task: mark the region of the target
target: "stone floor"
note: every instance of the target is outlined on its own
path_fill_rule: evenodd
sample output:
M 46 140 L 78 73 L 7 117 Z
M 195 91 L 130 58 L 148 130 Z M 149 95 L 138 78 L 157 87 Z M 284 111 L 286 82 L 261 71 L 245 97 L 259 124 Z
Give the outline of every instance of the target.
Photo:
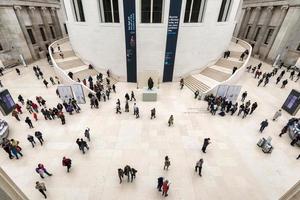
M 39 114 L 39 121 L 34 123 L 35 129 L 29 129 L 24 121 L 18 122 L 10 116 L 2 117 L 10 124 L 10 137 L 20 141 L 20 145 L 23 149 L 24 157 L 18 160 L 9 160 L 6 153 L 1 149 L 0 154 L 0 162 L 1 166 L 31 200 L 42 199 L 42 195 L 34 189 L 35 181 L 42 180 L 35 171 L 37 163 L 43 163 L 54 176 L 43 179 L 48 189 L 48 199 L 55 200 L 127 200 L 141 200 L 164 199 L 156 189 L 157 177 L 163 176 L 171 181 L 168 199 L 193 200 L 273 200 L 277 199 L 299 180 L 300 161 L 295 159 L 300 152 L 299 148 L 289 146 L 290 140 L 286 134 L 280 139 L 277 134 L 290 117 L 286 112 L 277 122 L 271 122 L 262 135 L 258 131 L 260 122 L 266 118 L 271 119 L 275 111 L 280 108 L 292 88 L 300 90 L 300 83 L 290 82 L 284 90 L 274 84 L 274 80 L 266 87 L 256 87 L 257 81 L 252 78 L 252 74 L 246 73 L 238 83 L 243 86 L 242 90 L 247 90 L 249 100 L 258 102 L 258 109 L 250 116 L 244 119 L 234 116 L 219 117 L 208 114 L 206 110 L 206 103 L 193 99 L 193 94 L 187 87 L 180 91 L 178 83 L 160 84 L 158 102 L 141 102 L 141 90 L 136 90 L 136 85 L 127 83 L 117 83 L 117 94 L 113 94 L 110 101 L 100 104 L 100 109 L 90 109 L 88 104 L 82 106 L 82 112 L 71 116 L 66 115 L 67 124 L 62 126 L 58 120 L 46 121 Z M 41 95 L 46 99 L 49 106 L 54 106 L 60 101 L 55 92 L 56 86 L 46 89 L 40 80 L 35 78 L 31 67 L 21 69 L 22 76 L 17 76 L 14 70 L 1 78 L 3 85 L 7 87 L 16 101 L 18 94 L 22 94 L 24 98 L 34 100 L 36 95 Z M 121 98 L 121 107 L 124 108 L 124 94 L 132 90 L 136 92 L 137 104 L 140 108 L 141 118 L 136 120 L 132 114 L 132 102 L 130 106 L 130 113 L 114 114 L 116 98 Z M 138 170 L 137 177 L 133 183 L 118 183 L 117 169 L 127 164 L 131 165 Z M 83 132 L 86 127 L 91 127 L 90 151 L 84 155 L 80 153 L 75 142 L 76 138 L 83 137 Z M 32 148 L 30 144 L 26 139 L 27 134 L 32 134 L 36 129 L 44 133 L 45 145 Z M 264 154 L 256 145 L 258 139 L 272 135 L 272 143 L 275 148 L 272 154 Z M 55 74 L 53 69 L 48 66 L 45 61 L 40 61 L 34 64 L 39 64 L 47 79 Z M 61 166 L 61 160 L 63 156 L 71 157 L 73 163 L 71 173 L 67 174 L 66 169 Z M 194 165 L 199 158 L 204 158 L 203 175 L 201 179 L 194 171 Z M 210 137 L 212 143 L 209 147 L 206 154 L 201 153 L 202 142 L 205 137 Z M 164 155 L 170 156 L 171 164 L 169 171 L 163 171 Z M 158 112 L 156 120 L 150 120 L 150 110 L 154 106 Z M 174 127 L 167 127 L 168 116 L 174 114 L 175 122 Z M 26 112 L 20 117 L 23 121 L 30 114 Z M 271 70 L 269 66 L 263 65 L 263 70 Z M 253 65 L 259 61 L 251 59 Z

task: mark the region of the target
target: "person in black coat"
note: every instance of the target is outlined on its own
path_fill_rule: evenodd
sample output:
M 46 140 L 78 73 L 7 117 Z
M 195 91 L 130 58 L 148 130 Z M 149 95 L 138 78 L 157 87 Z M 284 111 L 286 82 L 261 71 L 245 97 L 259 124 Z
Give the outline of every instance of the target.
M 263 121 L 262 121 L 260 125 L 261 125 L 259 132 L 260 131 L 262 133 L 264 129 L 268 126 L 268 120 L 267 119 Z
M 257 107 L 258 107 L 257 102 L 254 102 L 251 107 L 250 116 L 254 111 Z
M 204 141 L 202 148 L 202 152 L 205 153 L 206 153 L 206 149 L 207 147 L 210 143 L 210 138 L 205 138 Z
M 163 183 L 164 178 L 163 177 L 159 177 L 158 180 L 157 188 L 159 192 L 160 191 L 161 192 L 163 190 L 161 190 Z

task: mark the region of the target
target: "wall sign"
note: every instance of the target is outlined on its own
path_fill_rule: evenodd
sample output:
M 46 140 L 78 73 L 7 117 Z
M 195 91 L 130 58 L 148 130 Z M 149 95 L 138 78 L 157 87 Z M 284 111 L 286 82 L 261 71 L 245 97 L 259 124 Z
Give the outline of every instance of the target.
M 179 0 L 175 1 L 170 1 L 170 6 L 168 23 L 167 38 L 164 65 L 163 82 L 167 82 L 172 81 L 173 77 L 174 65 L 176 51 L 178 32 L 179 29 L 180 17 L 182 0 Z
M 126 47 L 126 53 L 127 73 L 127 82 L 136 82 L 137 80 L 137 76 L 136 55 L 136 21 L 135 4 L 135 0 L 123 0 L 124 14 L 125 35 Z

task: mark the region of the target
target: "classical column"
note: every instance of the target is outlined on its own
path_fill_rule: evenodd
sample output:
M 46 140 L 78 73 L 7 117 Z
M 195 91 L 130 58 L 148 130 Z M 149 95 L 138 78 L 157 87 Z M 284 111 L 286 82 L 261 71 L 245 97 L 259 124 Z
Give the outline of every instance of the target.
M 26 41 L 28 47 L 30 51 L 30 53 L 33 59 L 36 60 L 38 59 L 38 57 L 35 51 L 34 50 L 31 40 L 26 28 L 24 21 L 20 12 L 20 10 L 23 8 L 20 6 L 14 6 L 15 13 L 20 26 Z
M 267 7 L 266 10 L 267 13 L 262 26 L 261 29 L 261 30 L 258 36 L 257 40 L 253 49 L 253 54 L 257 54 L 259 51 L 259 49 L 262 43 L 264 38 L 265 38 L 265 34 L 267 33 L 268 27 L 272 18 L 273 12 L 273 7 L 271 6 L 269 7 Z
M 53 24 L 55 29 L 56 35 L 57 36 L 60 38 L 62 37 L 62 33 L 59 21 L 57 15 L 56 8 L 52 7 L 51 7 L 50 11 Z
M 280 14 L 278 26 L 277 25 L 273 33 L 269 43 L 268 45 L 267 52 L 264 57 L 263 59 L 265 59 L 268 55 L 270 51 L 272 46 L 273 46 L 275 39 L 277 35 L 284 20 L 287 13 L 288 7 L 287 5 L 281 7 L 281 14 Z
M 240 29 L 239 35 L 238 37 L 242 39 L 244 39 L 246 30 L 247 29 L 247 25 L 248 25 L 251 14 L 251 7 L 247 7 L 245 12 L 244 17 L 242 21 L 242 25 Z
M 261 7 L 256 7 L 254 11 L 254 15 L 255 15 L 253 23 L 248 37 L 251 41 L 252 39 L 253 41 L 255 33 L 257 24 L 258 24 L 260 18 L 261 12 Z
M 30 19 L 32 24 L 33 30 L 35 37 L 36 41 L 41 49 L 45 51 L 46 53 L 47 51 L 47 50 L 44 44 L 44 42 L 41 34 L 40 31 L 36 17 L 36 8 L 34 7 L 29 7 L 29 10 L 28 11 Z
M 49 24 L 47 20 L 46 14 L 47 8 L 45 7 L 41 7 L 40 11 L 43 23 L 45 27 L 45 31 L 47 36 L 47 40 L 50 41 L 52 41 L 52 38 Z

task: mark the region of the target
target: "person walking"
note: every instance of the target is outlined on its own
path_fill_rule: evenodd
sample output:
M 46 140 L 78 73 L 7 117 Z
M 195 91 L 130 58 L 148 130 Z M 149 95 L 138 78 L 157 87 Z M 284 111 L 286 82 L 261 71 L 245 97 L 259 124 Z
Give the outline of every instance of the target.
M 162 191 L 162 196 L 167 197 L 168 195 L 169 185 L 170 185 L 168 180 L 165 180 L 163 183 L 162 187 L 163 193 Z
M 168 125 L 169 127 L 174 124 L 174 119 L 173 115 L 171 115 L 168 121 Z
M 202 150 L 203 153 L 206 153 L 206 149 L 207 147 L 210 143 L 210 138 L 205 138 L 203 143 Z
M 182 90 L 184 86 L 184 79 L 182 77 L 180 80 L 180 89 Z
M 44 199 L 47 199 L 47 195 L 46 195 L 45 191 L 47 191 L 47 190 L 44 183 L 42 182 L 38 182 L 37 180 L 35 188 L 46 198 Z
M 194 93 L 194 99 L 198 99 L 196 98 L 198 97 L 200 93 L 199 90 L 196 90 Z
M 136 119 L 140 117 L 139 112 L 139 107 L 136 106 L 135 109 L 136 109 L 135 113 L 136 115 Z
M 168 169 L 170 165 L 170 160 L 168 156 L 165 156 L 164 167 L 163 169 L 165 170 L 169 170 Z
M 42 133 L 40 131 L 36 131 L 35 134 L 35 136 L 39 141 L 42 146 L 44 141 L 43 138 Z
M 154 108 L 152 109 L 151 110 L 151 119 L 156 118 L 156 109 Z
M 163 177 L 159 177 L 157 181 L 158 181 L 157 186 L 158 191 L 162 192 L 160 191 L 162 191 L 163 181 L 164 183 L 164 178 Z
M 296 160 L 300 159 L 300 153 L 296 159 L 298 159 Z
M 37 168 L 36 171 L 40 170 L 44 171 L 43 172 L 49 176 L 52 176 L 52 174 L 48 172 L 46 168 L 45 168 L 43 164 L 39 163 Z M 43 178 L 42 175 L 41 177 Z M 37 170 L 37 169 L 38 169 L 39 170 Z
M 262 133 L 264 129 L 268 126 L 268 120 L 267 119 L 263 121 L 262 121 L 260 125 L 261 125 L 260 128 L 260 130 L 258 130 Z
M 244 102 L 244 101 L 247 96 L 247 92 L 246 90 L 243 94 L 242 92 L 242 96 L 241 101 Z
M 18 154 L 22 157 L 23 157 L 23 154 L 21 152 L 22 149 L 19 145 L 19 141 L 12 139 L 10 141 L 11 146 L 11 150 L 10 148 L 12 154 L 18 159 L 19 159 Z
M 48 84 L 49 84 L 44 78 L 43 82 L 46 87 L 47 88 L 48 88 Z
M 274 115 L 272 120 L 274 121 L 278 119 L 282 114 L 282 110 L 280 109 L 277 111 L 276 112 Z
M 8 155 L 10 159 L 12 159 L 15 157 L 12 155 L 11 148 L 12 147 L 10 141 L 8 139 L 4 138 L 2 140 L 2 147 L 4 150 Z
M 195 167 L 195 171 L 196 173 L 198 169 L 198 173 L 201 178 L 202 174 L 201 175 L 202 171 L 203 159 L 202 158 L 198 161 L 197 162 Z
M 264 78 L 264 77 L 260 79 L 259 79 L 257 87 L 259 87 L 262 82 L 263 82 Z
M 134 98 L 134 101 L 136 101 L 135 95 L 133 91 L 131 91 L 131 96 L 130 100 L 131 102 Z
M 32 122 L 29 117 L 26 117 L 25 121 L 29 126 L 29 128 L 34 128 Z
M 88 140 L 90 142 L 91 141 L 90 138 L 90 128 L 87 127 L 85 130 L 84 135 Z
M 122 178 L 123 180 L 124 173 L 123 169 L 119 168 L 118 171 L 118 176 L 120 181 L 120 185 L 122 182 Z
M 32 135 L 28 135 L 27 138 L 27 140 L 31 143 L 33 148 L 34 148 L 36 143 L 33 136 Z
M 67 172 L 69 173 L 70 172 L 71 164 L 72 164 L 72 160 L 70 158 L 66 158 L 65 155 L 62 160 L 62 166 L 66 166 L 67 168 Z
M 89 149 L 89 148 L 86 141 L 84 141 L 81 137 L 80 143 L 80 147 L 84 155 L 85 153 L 84 149 L 85 147 L 88 151 Z
M 34 121 L 38 121 L 37 113 L 33 112 L 33 118 L 36 120 Z
M 126 99 L 125 108 L 125 112 L 129 112 L 129 104 L 127 100 Z
M 257 102 L 254 102 L 251 106 L 251 110 L 249 114 L 251 115 L 257 107 L 258 107 Z
M 16 118 L 17 121 L 20 121 L 19 114 L 15 109 L 12 111 L 12 116 Z
M 279 133 L 279 137 L 283 137 L 281 136 L 286 133 L 288 130 L 288 125 L 287 125 L 283 127 L 280 134 Z

